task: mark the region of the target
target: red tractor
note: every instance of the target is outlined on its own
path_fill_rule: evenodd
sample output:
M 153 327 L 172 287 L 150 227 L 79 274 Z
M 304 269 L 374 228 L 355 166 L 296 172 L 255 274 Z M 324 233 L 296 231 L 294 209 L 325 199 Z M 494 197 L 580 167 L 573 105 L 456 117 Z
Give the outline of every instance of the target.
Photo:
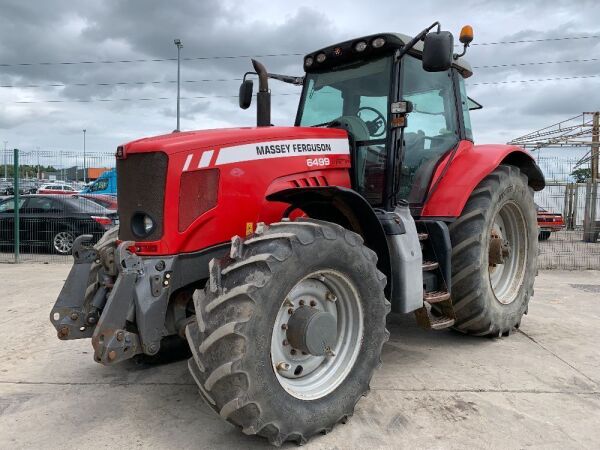
M 472 75 L 469 64 L 453 52 L 453 36 L 434 23 L 415 37 L 386 33 L 358 38 L 321 49 L 304 57 L 304 77 L 269 74 L 261 63 L 253 62 L 259 84 L 256 127 L 185 132 L 137 140 L 117 148 L 119 226 L 92 246 L 84 235 L 73 244 L 74 264 L 50 316 L 61 340 L 91 338 L 96 361 L 108 366 L 136 356 L 168 357 L 186 340 L 192 353 L 188 365 L 204 400 L 222 417 L 249 434 L 258 434 L 277 446 L 288 439 L 302 443 L 317 433 L 324 433 L 353 414 L 356 403 L 367 391 L 387 336 L 386 317 L 390 311 L 415 314 L 420 326 L 436 330 L 449 327 L 475 336 L 504 336 L 519 325 L 533 291 L 537 251 L 537 224 L 532 192 L 544 188 L 544 177 L 529 153 L 519 147 L 502 145 L 474 145 L 469 114 L 472 102 L 466 95 L 464 79 Z M 271 126 L 269 78 L 303 86 L 294 127 Z M 246 77 L 240 89 L 240 106 L 247 108 L 252 100 L 252 81 Z M 469 26 L 460 34 L 465 51 L 473 36 Z

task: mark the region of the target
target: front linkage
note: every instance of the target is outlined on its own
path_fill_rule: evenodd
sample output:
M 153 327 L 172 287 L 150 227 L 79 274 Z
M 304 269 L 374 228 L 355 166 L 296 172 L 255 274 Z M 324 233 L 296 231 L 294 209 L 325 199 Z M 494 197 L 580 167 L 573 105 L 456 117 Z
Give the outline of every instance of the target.
M 110 239 L 110 231 L 95 247 L 86 245 L 93 237 L 86 234 L 75 239 L 73 250 L 74 264 L 50 314 L 50 318 L 61 340 L 91 338 L 95 352 L 94 359 L 103 364 L 110 364 L 122 361 L 141 353 L 154 356 L 159 350 L 161 338 L 172 330 L 166 330 L 165 318 L 170 295 L 173 258 L 151 259 L 141 259 L 133 250 L 134 242 L 126 241 L 117 245 L 116 232 Z M 185 320 L 185 312 L 178 318 L 180 322 Z M 181 328 L 184 324 L 176 323 L 173 328 Z

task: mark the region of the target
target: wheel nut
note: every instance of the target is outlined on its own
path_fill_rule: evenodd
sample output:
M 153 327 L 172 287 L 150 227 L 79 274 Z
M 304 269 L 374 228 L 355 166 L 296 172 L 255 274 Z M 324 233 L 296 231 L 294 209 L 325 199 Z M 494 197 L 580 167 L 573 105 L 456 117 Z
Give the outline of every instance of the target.
M 294 349 L 291 349 L 290 353 L 292 354 L 290 355 L 294 355 L 298 352 Z
M 289 371 L 291 365 L 285 362 L 279 362 L 276 367 L 278 371 L 282 372 Z
M 285 346 L 289 345 L 289 342 L 287 340 L 283 340 L 283 343 L 281 343 Z
M 303 306 L 305 304 L 304 300 L 300 300 L 299 303 L 300 306 Z
M 315 302 L 317 301 L 311 300 L 310 302 L 310 306 L 313 307 L 315 307 L 317 303 Z
M 332 292 L 328 292 L 326 296 L 326 299 L 330 301 L 334 302 L 338 299 L 337 298 Z
M 288 314 L 291 314 L 289 315 L 293 314 L 294 311 L 293 308 L 288 308 Z
M 76 321 L 78 318 L 78 314 L 75 312 L 73 312 L 70 316 L 71 320 Z
M 281 325 L 282 330 L 286 330 L 288 329 L 288 325 L 284 323 L 284 324 Z

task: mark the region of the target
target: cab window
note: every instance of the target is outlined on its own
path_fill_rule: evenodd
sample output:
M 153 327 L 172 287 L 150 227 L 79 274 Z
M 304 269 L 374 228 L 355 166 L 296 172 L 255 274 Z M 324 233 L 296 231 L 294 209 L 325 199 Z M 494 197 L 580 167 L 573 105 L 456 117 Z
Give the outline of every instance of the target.
M 467 97 L 465 85 L 463 77 L 459 75 L 460 97 L 461 105 L 466 139 L 472 141 L 474 140 L 470 118 L 470 110 L 472 101 Z

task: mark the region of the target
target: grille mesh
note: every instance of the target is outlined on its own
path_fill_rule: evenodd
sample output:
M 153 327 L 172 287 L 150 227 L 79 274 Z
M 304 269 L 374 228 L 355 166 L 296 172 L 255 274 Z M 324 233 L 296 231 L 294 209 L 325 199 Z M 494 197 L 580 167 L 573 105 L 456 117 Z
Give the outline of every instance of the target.
M 168 160 L 167 155 L 161 152 L 141 153 L 128 155 L 126 159 L 117 159 L 118 207 L 120 223 L 119 238 L 123 240 L 144 241 L 152 241 L 159 240 L 163 233 L 163 222 L 164 198 Z M 142 212 L 151 216 L 156 225 L 152 233 L 144 238 L 140 238 L 133 234 L 131 227 L 131 218 L 137 212 Z

